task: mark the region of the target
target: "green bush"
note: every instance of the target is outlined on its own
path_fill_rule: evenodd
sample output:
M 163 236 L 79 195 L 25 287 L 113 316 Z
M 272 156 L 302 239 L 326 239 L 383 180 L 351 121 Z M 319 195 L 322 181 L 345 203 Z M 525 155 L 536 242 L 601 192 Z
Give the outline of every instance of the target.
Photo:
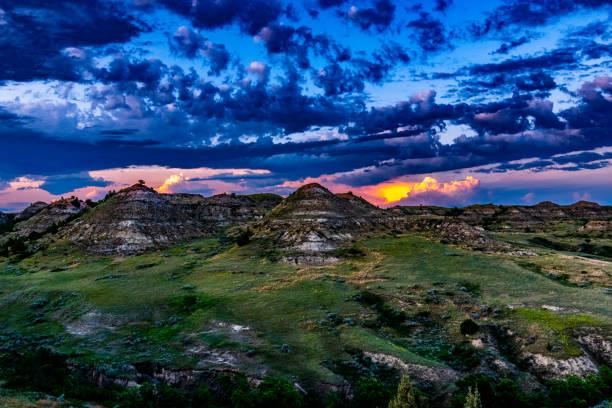
M 211 297 L 206 295 L 199 295 L 191 294 L 177 297 L 172 300 L 172 305 L 177 312 L 183 314 L 191 314 L 197 310 L 206 309 L 213 307 L 217 303 L 217 299 Z
M 241 231 L 239 235 L 237 236 L 236 241 L 237 245 L 240 246 L 244 246 L 248 244 L 253 234 L 253 232 L 249 229 L 251 228 L 246 228 L 246 230 Z
M 386 408 L 393 394 L 389 387 L 375 378 L 370 377 L 368 378 L 363 378 L 356 383 L 353 398 L 353 406 L 357 408 Z
M 21 390 L 32 391 L 40 391 L 58 395 L 67 393 L 71 387 L 68 368 L 65 355 L 57 353 L 46 347 L 39 348 L 19 353 L 12 352 L 5 355 L 0 359 L 0 367 L 2 367 L 2 376 L 5 381 L 4 387 Z
M 578 408 L 595 406 L 603 401 L 612 399 L 612 370 L 606 366 L 601 366 L 598 375 L 590 374 L 584 380 L 575 376 L 568 376 L 567 378 L 547 381 L 548 393 L 540 393 L 528 394 L 522 391 L 514 380 L 508 379 L 502 379 L 495 383 L 489 378 L 482 376 L 468 376 L 460 380 L 456 384 L 459 389 L 452 397 L 452 407 L 457 408 L 462 408 L 466 401 L 467 390 L 471 387 L 478 387 L 483 407 L 508 408 Z
M 479 330 L 479 325 L 471 319 L 465 319 L 460 325 L 460 331 L 462 335 L 472 335 L 478 332 Z
M 303 399 L 302 395 L 298 392 L 293 384 L 286 379 L 273 377 L 267 377 L 257 388 L 254 393 L 256 398 L 254 398 L 257 407 L 266 408 L 281 408 L 285 407 L 298 408 L 302 406 Z
M 401 323 L 402 323 L 406 320 L 407 316 L 405 312 L 396 310 L 386 304 L 384 299 L 380 296 L 374 293 L 367 291 L 363 291 L 354 298 L 361 304 L 374 308 L 378 311 L 377 316 L 377 320 L 380 325 L 392 327 L 398 329 Z

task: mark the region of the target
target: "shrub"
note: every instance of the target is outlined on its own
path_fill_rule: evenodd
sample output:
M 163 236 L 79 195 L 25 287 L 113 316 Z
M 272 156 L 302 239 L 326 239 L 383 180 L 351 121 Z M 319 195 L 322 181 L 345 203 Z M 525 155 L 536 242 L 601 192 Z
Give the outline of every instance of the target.
M 267 377 L 258 387 L 255 392 L 255 400 L 258 407 L 285 407 L 300 408 L 302 405 L 303 396 L 298 392 L 293 384 L 286 379 L 273 377 Z
M 417 396 L 408 376 L 403 376 L 395 396 L 389 403 L 388 408 L 418 408 Z
M 480 293 L 480 285 L 476 283 L 474 283 L 467 281 L 461 281 L 457 284 L 461 287 L 464 288 L 469 292 L 475 295 L 481 294 Z
M 117 396 L 118 404 L 114 407 L 121 408 L 168 408 L 183 407 L 187 406 L 188 402 L 185 396 L 173 388 L 163 384 L 156 386 L 149 383 L 144 383 L 137 389 L 133 388 L 127 389 Z
M 392 395 L 391 390 L 380 381 L 375 378 L 370 377 L 368 378 L 363 378 L 358 381 L 355 387 L 353 399 L 353 406 L 357 408 L 381 408 L 387 406 Z
M 402 323 L 406 320 L 407 317 L 405 312 L 396 310 L 386 304 L 384 299 L 380 296 L 374 293 L 367 291 L 363 291 L 355 298 L 359 303 L 371 307 L 375 307 L 378 312 L 377 315 L 377 320 L 379 324 L 391 327 L 398 329 Z
M 479 330 L 479 325 L 471 319 L 465 319 L 460 325 L 460 331 L 462 335 L 472 335 L 478 332 Z
M 250 387 L 247 377 L 242 373 L 238 372 L 231 375 L 227 374 L 219 377 L 217 381 L 219 386 L 218 390 L 215 395 L 215 401 L 217 405 L 221 407 L 228 406 L 239 408 L 251 407 L 253 405 L 252 396 L 250 392 Z
M 200 384 L 197 389 L 193 392 L 191 396 L 192 404 L 197 407 L 207 407 L 212 405 L 213 398 L 212 394 L 206 384 Z
M 600 371 L 598 375 L 590 374 L 584 380 L 575 376 L 569 376 L 565 379 L 551 380 L 547 382 L 548 394 L 537 393 L 533 394 L 527 394 L 521 390 L 515 381 L 510 379 L 502 379 L 496 383 L 484 376 L 468 376 L 456 382 L 459 389 L 453 396 L 451 405 L 455 408 L 464 407 L 467 400 L 467 395 L 470 388 L 478 387 L 483 407 L 510 408 L 572 408 L 591 407 L 612 398 L 612 370 L 606 366 L 600 366 Z
M 248 244 L 253 234 L 254 233 L 248 227 L 247 229 L 240 232 L 236 239 L 236 242 L 238 246 L 243 246 Z
M 340 395 L 335 391 L 330 391 L 325 397 L 323 406 L 326 408 L 343 408 L 348 406 L 349 405 L 347 401 Z
M 11 353 L 4 356 L 0 361 L 5 382 L 4 387 L 9 388 L 31 391 L 41 391 L 57 395 L 66 393 L 70 389 L 70 385 L 68 375 L 69 374 L 65 355 L 57 353 L 46 347 L 40 347 L 40 348 L 22 353 Z
M 203 309 L 207 309 L 213 307 L 217 303 L 217 299 L 206 295 L 199 295 L 191 294 L 177 297 L 172 300 L 172 304 L 175 310 L 179 313 L 186 314 L 190 314 L 198 310 Z
M 464 408 L 482 408 L 482 404 L 480 398 L 480 397 L 477 386 L 473 388 L 469 387 L 467 396 L 466 397 L 466 402 L 464 406 Z

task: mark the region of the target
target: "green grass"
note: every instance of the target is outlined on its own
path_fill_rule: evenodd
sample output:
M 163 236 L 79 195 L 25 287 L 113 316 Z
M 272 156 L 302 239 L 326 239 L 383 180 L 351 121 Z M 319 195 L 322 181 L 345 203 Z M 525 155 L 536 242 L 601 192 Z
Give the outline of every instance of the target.
M 596 327 L 607 326 L 609 329 L 609 320 L 599 317 L 590 315 L 555 313 L 548 310 L 519 308 L 514 310 L 514 314 L 520 326 L 522 324 L 523 328 L 530 326 L 532 332 L 534 328 L 530 325 L 536 325 L 539 336 L 544 340 L 540 342 L 541 346 L 545 341 L 549 343 L 559 341 L 566 356 L 578 356 L 583 353 L 571 336 L 571 330 L 580 329 L 584 327 Z
M 0 320 L 5 328 L 27 334 L 43 333 L 64 338 L 63 351 L 79 351 L 82 360 L 123 361 L 160 360 L 177 366 L 194 367 L 200 357 L 190 355 L 186 350 L 201 347 L 235 354 L 237 367 L 255 375 L 264 365 L 272 373 L 337 382 L 339 378 L 325 367 L 325 361 L 351 358 L 345 347 L 392 355 L 406 361 L 428 365 L 440 365 L 444 363 L 425 355 L 412 345 L 414 338 L 387 328 L 383 330 L 341 323 L 337 326 L 319 323 L 331 313 L 359 322 L 376 319 L 376 311 L 351 299 L 360 292 L 368 290 L 384 298 L 389 305 L 412 316 L 420 312 L 430 312 L 432 327 L 441 327 L 446 342 L 464 341 L 459 332 L 459 323 L 470 315 L 466 305 L 476 310 L 483 304 L 496 308 L 519 307 L 516 312 L 497 319 L 523 330 L 531 324 L 564 333 L 567 329 L 586 325 L 611 326 L 611 300 L 599 288 L 580 288 L 561 285 L 518 265 L 513 257 L 469 251 L 430 241 L 418 235 L 409 234 L 395 237 L 375 237 L 358 243 L 359 254 L 341 263 L 325 267 L 306 268 L 275 262 L 262 255 L 261 245 L 256 242 L 240 247 L 231 245 L 222 237 L 205 238 L 160 251 L 129 258 L 92 257 L 72 250 L 62 242 L 23 261 L 0 261 Z M 87 336 L 69 335 L 65 326 L 86 322 L 88 312 L 100 313 L 99 322 L 93 322 Z M 543 304 L 581 311 L 578 316 L 568 316 L 540 310 Z M 33 303 L 42 298 L 50 300 L 45 306 L 33 309 Z M 435 303 L 427 293 L 433 289 L 442 302 Z M 567 353 L 571 354 L 574 344 L 566 340 Z M 44 319 L 41 323 L 31 325 L 34 316 Z M 233 330 L 231 325 L 244 326 L 245 330 Z M 495 319 L 483 316 L 483 322 Z M 244 350 L 254 351 L 248 357 Z M 23 271 L 17 273 L 9 265 Z

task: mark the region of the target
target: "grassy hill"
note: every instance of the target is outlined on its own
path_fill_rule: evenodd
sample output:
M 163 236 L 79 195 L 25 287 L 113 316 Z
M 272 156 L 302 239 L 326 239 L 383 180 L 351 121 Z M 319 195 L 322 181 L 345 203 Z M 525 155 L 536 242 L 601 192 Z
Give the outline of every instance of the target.
M 496 238 L 513 246 L 516 251 L 483 253 L 442 244 L 416 232 L 403 234 L 371 234 L 346 249 L 341 262 L 323 266 L 299 266 L 278 262 L 273 251 L 256 240 L 239 247 L 223 233 L 133 257 L 94 256 L 71 248 L 67 241 L 57 241 L 26 259 L 0 258 L 0 335 L 5 351 L 44 345 L 66 355 L 72 371 L 79 369 L 124 386 L 148 377 L 190 393 L 202 382 L 214 389 L 215 379 L 223 374 L 241 372 L 255 383 L 269 376 L 279 376 L 322 392 L 352 390 L 362 377 L 373 377 L 392 388 L 406 372 L 435 406 L 451 404 L 451 395 L 463 392 L 461 380 L 477 374 L 497 380 L 507 377 L 524 390 L 540 391 L 530 383 L 545 384 L 551 373 L 587 375 L 578 362 L 553 368 L 544 375 L 528 356 L 540 356 L 538 361 L 573 361 L 595 353 L 582 343 L 593 332 L 608 340 L 612 331 L 612 299 L 610 295 L 612 264 L 609 258 L 578 252 L 570 252 L 533 244 L 529 239 L 543 234 L 497 233 Z M 479 330 L 472 334 L 461 334 L 460 326 L 468 318 L 477 323 Z M 604 238 L 591 244 L 608 245 Z

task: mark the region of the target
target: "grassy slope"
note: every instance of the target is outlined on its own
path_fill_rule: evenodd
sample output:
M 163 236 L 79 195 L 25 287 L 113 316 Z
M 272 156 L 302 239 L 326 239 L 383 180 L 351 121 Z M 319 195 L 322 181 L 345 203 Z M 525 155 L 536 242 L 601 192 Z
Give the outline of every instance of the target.
M 417 235 L 373 238 L 361 243 L 365 256 L 327 267 L 305 268 L 272 262 L 263 257 L 255 243 L 240 248 L 223 243 L 218 238 L 206 238 L 167 250 L 125 259 L 86 256 L 72 251 L 62 243 L 18 263 L 0 260 L 0 319 L 5 329 L 14 329 L 26 334 L 49 334 L 66 338 L 63 349 L 81 351 L 83 360 L 114 361 L 158 360 L 178 366 L 206 366 L 211 355 L 185 352 L 204 348 L 216 355 L 227 349 L 236 357 L 235 364 L 250 373 L 259 374 L 264 366 L 273 373 L 334 381 L 338 378 L 321 364 L 325 361 L 351 358 L 342 349 L 347 346 L 394 355 L 404 360 L 433 365 L 443 363 L 407 346 L 411 340 L 381 336 L 380 332 L 357 325 L 322 326 L 318 323 L 330 312 L 359 321 L 374 318 L 375 312 L 348 299 L 362 290 L 369 290 L 384 296 L 392 306 L 410 314 L 429 310 L 433 316 L 450 315 L 448 320 L 438 322 L 446 327 L 449 340 L 462 341 L 457 325 L 483 304 L 503 308 L 510 305 L 518 309 L 504 313 L 497 321 L 507 323 L 522 333 L 539 332 L 542 338 L 532 346 L 532 351 L 546 352 L 545 345 L 553 341 L 563 346 L 560 356 L 576 354 L 576 347 L 563 332 L 566 328 L 594 325 L 612 326 L 612 305 L 599 284 L 584 288 L 565 285 L 517 265 L 524 257 L 471 252 L 428 241 Z M 181 298 L 191 294 L 197 295 L 200 301 L 189 311 L 181 310 Z M 568 268 L 579 268 L 573 258 L 560 257 L 551 251 L 542 251 Z M 426 290 L 436 289 L 446 301 L 440 304 L 426 303 Z M 480 289 L 473 296 L 458 289 L 467 282 Z M 84 337 L 64 332 L 66 326 L 88 332 Z M 560 312 L 543 311 L 542 305 L 559 306 Z M 162 324 L 174 315 L 182 319 L 176 324 Z M 234 331 L 227 324 L 248 326 L 248 330 Z M 529 261 L 540 262 L 544 257 L 529 257 Z M 246 350 L 252 350 L 255 355 L 248 357 Z

